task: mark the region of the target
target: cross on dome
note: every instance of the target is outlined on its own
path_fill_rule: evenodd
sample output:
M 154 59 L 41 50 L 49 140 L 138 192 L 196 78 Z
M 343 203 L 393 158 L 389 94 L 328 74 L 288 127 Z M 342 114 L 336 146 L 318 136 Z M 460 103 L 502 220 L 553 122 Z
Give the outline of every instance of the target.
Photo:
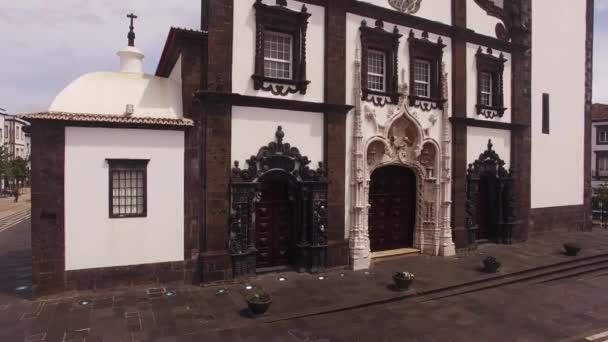
M 128 45 L 132 47 L 134 47 L 135 36 L 134 29 L 134 19 L 136 19 L 139 17 L 138 16 L 132 13 L 131 13 L 126 16 L 130 19 L 130 27 L 129 25 L 130 30 L 128 34 Z

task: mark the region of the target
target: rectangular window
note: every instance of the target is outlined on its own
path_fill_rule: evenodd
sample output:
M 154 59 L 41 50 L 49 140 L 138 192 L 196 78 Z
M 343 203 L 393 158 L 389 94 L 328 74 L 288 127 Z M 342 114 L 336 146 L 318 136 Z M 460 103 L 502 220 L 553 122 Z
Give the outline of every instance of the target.
M 550 95 L 546 93 L 543 93 L 542 102 L 542 133 L 545 134 L 549 134 L 550 130 L 550 120 L 549 122 L 550 114 Z
M 109 169 L 109 218 L 144 217 L 147 215 L 147 165 L 149 160 L 108 159 Z
M 492 100 L 493 94 L 492 89 L 493 85 L 493 81 L 492 74 L 487 72 L 481 72 L 480 77 L 480 83 L 481 105 L 490 107 L 493 105 Z
M 430 75 L 431 69 L 431 63 L 424 60 L 416 59 L 413 64 L 414 66 L 414 95 L 421 97 L 429 98 L 431 93 L 431 79 Z
M 286 34 L 270 31 L 265 31 L 264 48 L 264 77 L 283 79 L 292 79 L 292 37 Z
M 608 154 L 603 153 L 599 153 L 596 155 L 597 161 L 597 176 L 602 177 L 608 177 Z
M 372 90 L 384 92 L 386 89 L 386 54 L 380 51 L 374 50 L 368 50 L 368 88 Z
M 4 135 L 5 140 L 9 140 L 9 136 L 10 132 L 8 126 L 9 125 L 5 125 L 5 137 Z

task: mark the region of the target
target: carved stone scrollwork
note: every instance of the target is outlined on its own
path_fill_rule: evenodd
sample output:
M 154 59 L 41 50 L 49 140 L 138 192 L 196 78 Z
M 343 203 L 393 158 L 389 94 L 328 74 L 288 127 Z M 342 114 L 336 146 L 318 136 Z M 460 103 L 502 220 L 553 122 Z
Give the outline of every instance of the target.
M 241 169 L 237 160 L 231 171 L 232 178 L 231 187 L 231 211 L 228 249 L 233 257 L 233 268 L 235 277 L 251 274 L 255 273 L 256 249 L 255 207 L 261 195 L 259 190 L 266 177 L 287 182 L 289 186 L 290 217 L 290 236 L 297 240 L 291 241 L 289 245 L 296 246 L 290 259 L 299 270 L 308 270 L 315 272 L 324 268 L 327 239 L 327 171 L 321 161 L 316 171 L 309 168 L 310 160 L 301 154 L 299 149 L 283 142 L 285 134 L 280 125 L 275 134 L 275 141 L 258 149 L 258 154 L 247 159 L 247 169 Z
M 487 148 L 474 163 L 469 165 L 467 172 L 466 195 L 466 226 L 469 231 L 469 243 L 474 244 L 479 237 L 478 234 L 479 229 L 477 219 L 477 206 L 481 189 L 480 184 L 483 177 L 490 177 L 496 180 L 495 182 L 485 182 L 486 186 L 492 185 L 496 188 L 490 189 L 482 189 L 496 194 L 495 199 L 492 203 L 484 203 L 490 210 L 490 217 L 485 224 L 489 224 L 491 227 L 485 227 L 490 239 L 498 243 L 504 243 L 508 244 L 512 243 L 512 232 L 515 221 L 515 197 L 514 192 L 515 190 L 513 172 L 504 168 L 505 163 L 493 149 L 493 144 L 489 139 Z

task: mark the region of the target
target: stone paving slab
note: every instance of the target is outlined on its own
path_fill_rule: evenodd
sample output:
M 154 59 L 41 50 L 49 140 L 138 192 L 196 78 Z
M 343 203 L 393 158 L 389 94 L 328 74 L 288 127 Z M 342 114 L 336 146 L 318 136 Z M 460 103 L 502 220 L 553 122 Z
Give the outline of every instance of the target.
M 376 260 L 369 271 L 352 272 L 347 270 L 333 270 L 317 275 L 289 272 L 266 274 L 233 284 L 202 287 L 175 284 L 167 285 L 161 290 L 155 285 L 97 291 L 68 292 L 31 301 L 13 289 L 19 279 L 10 275 L 12 270 L 28 271 L 27 260 L 29 232 L 29 227 L 22 227 L 2 233 L 0 237 L 0 342 L 3 336 L 22 336 L 19 340 L 28 339 L 34 341 L 44 335 L 44 341 L 63 341 L 67 339 L 93 341 L 188 341 L 190 336 L 203 334 L 221 340 L 224 331 L 266 324 L 294 318 L 403 296 L 403 292 L 395 292 L 390 287 L 392 274 L 397 271 L 410 271 L 416 275 L 413 291 L 424 291 L 491 277 L 477 270 L 486 255 L 496 256 L 504 264 L 501 271 L 505 274 L 571 260 L 561 252 L 561 243 L 569 241 L 579 242 L 583 247 L 582 257 L 608 253 L 608 230 L 596 229 L 593 233 L 571 232 L 556 233 L 521 244 L 509 246 L 483 245 L 476 251 L 449 258 L 430 257 L 420 255 Z M 250 292 L 245 285 L 268 291 L 273 297 L 272 307 L 266 315 L 255 319 L 250 316 L 243 298 Z M 464 326 L 476 315 L 504 315 L 499 308 L 488 308 L 473 301 L 462 310 L 469 310 L 469 314 L 462 316 L 460 310 L 441 310 L 436 313 L 441 319 L 454 321 Z M 303 339 L 297 328 L 292 333 L 295 342 Z M 77 303 L 83 299 L 92 300 L 91 304 L 85 307 Z M 503 295 L 495 299 L 503 303 L 512 299 Z M 164 290 L 175 290 L 176 296 L 166 296 Z M 361 317 L 359 324 L 370 324 L 369 318 Z M 547 310 L 562 310 L 559 305 Z M 308 331 L 304 322 L 301 331 Z M 558 326 L 559 322 L 546 323 Z

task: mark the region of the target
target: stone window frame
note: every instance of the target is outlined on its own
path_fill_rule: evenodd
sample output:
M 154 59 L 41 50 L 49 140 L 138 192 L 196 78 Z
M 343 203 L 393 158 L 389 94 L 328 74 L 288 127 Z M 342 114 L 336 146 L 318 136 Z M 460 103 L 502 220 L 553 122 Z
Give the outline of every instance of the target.
M 599 125 L 597 126 L 596 127 L 596 145 L 608 145 L 608 140 L 604 142 L 603 143 L 600 139 L 600 132 L 606 132 L 608 138 L 608 125 Z
M 385 31 L 383 21 L 376 20 L 374 28 L 368 26 L 367 21 L 363 20 L 360 27 L 361 53 L 361 77 L 362 101 L 371 102 L 375 105 L 382 107 L 387 104 L 396 104 L 399 102 L 398 79 L 398 54 L 401 35 L 396 24 L 392 32 Z M 385 56 L 385 84 L 384 91 L 379 91 L 368 88 L 368 54 L 370 50 L 383 52 Z
M 109 181 L 108 186 L 108 205 L 109 218 L 113 219 L 130 218 L 140 218 L 147 217 L 148 190 L 147 181 L 147 167 L 150 159 L 106 159 L 109 167 L 108 172 L 108 177 Z M 115 214 L 113 210 L 113 173 L 118 171 L 134 171 L 143 172 L 143 210 L 141 213 L 119 214 Z
M 477 96 L 476 113 L 488 119 L 492 119 L 503 116 L 506 109 L 504 106 L 504 67 L 507 60 L 505 58 L 503 53 L 501 52 L 498 57 L 494 56 L 492 49 L 488 48 L 485 54 L 480 46 L 476 54 L 476 55 L 477 79 Z M 482 104 L 481 77 L 482 73 L 487 73 L 491 75 L 492 79 L 492 93 L 491 106 L 489 106 Z
M 413 30 L 410 30 L 408 41 L 409 45 L 410 63 L 409 62 L 410 87 L 413 87 L 415 82 L 414 71 L 413 73 L 415 60 L 423 60 L 431 63 L 431 73 L 430 77 L 431 85 L 431 92 L 429 97 L 424 97 L 416 96 L 411 89 L 409 99 L 410 106 L 417 107 L 424 111 L 429 111 L 433 109 L 443 109 L 446 99 L 443 98 L 443 50 L 446 46 L 440 36 L 436 42 L 432 42 L 429 38 L 428 32 L 424 31 L 421 38 L 416 38 Z
M 608 158 L 608 151 L 595 151 L 596 160 L 595 163 L 595 177 L 598 178 L 608 178 L 608 171 L 606 175 L 601 175 L 600 172 L 599 164 L 600 158 Z
M 274 95 L 287 96 L 285 95 L 298 93 L 305 95 L 310 81 L 307 80 L 306 71 L 306 39 L 308 24 L 308 20 L 311 16 L 304 3 L 300 12 L 288 9 L 286 1 L 277 1 L 277 5 L 266 5 L 260 0 L 256 0 L 254 5 L 256 16 L 256 40 L 255 71 L 252 77 L 255 90 L 269 91 Z M 264 63 L 265 33 L 268 31 L 276 32 L 292 36 L 292 54 L 291 79 L 287 79 L 266 77 L 264 71 Z

